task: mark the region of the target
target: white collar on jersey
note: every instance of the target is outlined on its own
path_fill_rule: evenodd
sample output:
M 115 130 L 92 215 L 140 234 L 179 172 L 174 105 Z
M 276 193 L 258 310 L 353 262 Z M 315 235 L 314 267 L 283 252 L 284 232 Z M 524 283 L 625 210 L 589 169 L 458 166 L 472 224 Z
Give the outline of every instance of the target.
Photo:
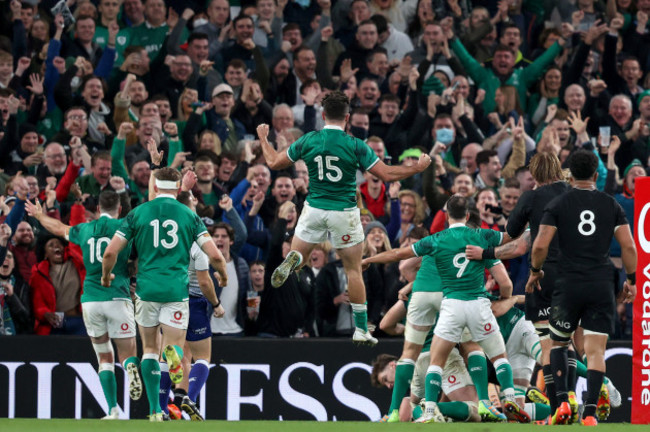
M 159 193 L 156 197 L 157 198 L 170 198 L 176 200 L 176 197 L 174 195 L 170 194 L 163 193 Z
M 453 224 L 452 224 L 448 227 L 451 228 L 463 227 L 467 226 L 463 223 L 455 223 Z
M 331 129 L 343 131 L 343 128 L 340 127 L 335 125 L 326 125 L 322 128 L 325 129 Z
M 113 219 L 113 218 L 110 214 L 102 212 L 100 215 L 100 219 L 102 217 L 107 217 Z

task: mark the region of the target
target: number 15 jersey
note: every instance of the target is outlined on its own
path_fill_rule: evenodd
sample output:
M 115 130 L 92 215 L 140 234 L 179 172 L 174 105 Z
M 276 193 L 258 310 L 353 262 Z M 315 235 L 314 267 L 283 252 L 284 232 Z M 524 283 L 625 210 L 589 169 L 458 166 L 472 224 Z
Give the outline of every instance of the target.
M 286 152 L 292 163 L 302 159 L 308 168 L 309 176 L 309 193 L 306 200 L 310 206 L 323 210 L 343 211 L 356 208 L 356 173 L 359 168 L 368 170 L 378 163 L 379 159 L 371 148 L 361 140 L 350 136 L 341 129 L 333 126 L 326 126 L 323 130 L 306 134 L 292 144 Z
M 171 195 L 162 194 L 153 200 L 138 206 L 127 215 L 116 235 L 128 241 L 132 240 L 138 254 L 138 266 L 136 294 L 141 300 L 164 303 L 184 301 L 188 299 L 188 268 L 192 243 L 196 241 L 201 244 L 210 237 L 201 219 L 186 206 L 179 202 Z
M 546 225 L 556 227 L 560 250 L 559 259 L 559 267 L 560 275 L 568 278 L 582 280 L 610 280 L 612 276 L 609 254 L 610 246 L 616 227 L 629 223 L 622 208 L 614 198 L 600 191 L 579 189 L 574 189 L 552 200 L 545 209 L 540 225 Z

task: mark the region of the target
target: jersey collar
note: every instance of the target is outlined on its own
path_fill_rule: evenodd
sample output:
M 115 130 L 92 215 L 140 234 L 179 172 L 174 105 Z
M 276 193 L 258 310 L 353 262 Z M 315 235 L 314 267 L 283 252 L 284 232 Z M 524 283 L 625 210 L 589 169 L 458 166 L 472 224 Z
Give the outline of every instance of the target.
M 176 198 L 171 194 L 160 193 L 156 196 L 156 200 L 158 198 L 170 198 L 176 200 Z
M 113 218 L 110 214 L 102 212 L 100 215 L 100 219 L 102 217 L 107 217 L 111 219 L 113 219 Z
M 325 129 L 331 129 L 343 131 L 343 128 L 340 127 L 335 125 L 326 125 L 322 128 Z
M 466 225 L 462 223 L 454 223 L 449 226 L 450 230 L 452 228 L 465 227 Z

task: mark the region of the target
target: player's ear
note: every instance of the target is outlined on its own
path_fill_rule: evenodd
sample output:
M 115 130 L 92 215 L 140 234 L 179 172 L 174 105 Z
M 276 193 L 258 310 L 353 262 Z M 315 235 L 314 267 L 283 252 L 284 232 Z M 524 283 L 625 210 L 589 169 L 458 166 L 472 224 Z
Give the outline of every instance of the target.
M 325 113 L 323 110 L 321 114 L 323 121 L 324 121 L 326 120 Z
M 594 182 L 596 182 L 598 178 L 598 173 L 597 170 L 594 174 L 593 179 Z
M 350 113 L 347 113 L 345 117 L 345 123 L 348 123 L 350 119 Z

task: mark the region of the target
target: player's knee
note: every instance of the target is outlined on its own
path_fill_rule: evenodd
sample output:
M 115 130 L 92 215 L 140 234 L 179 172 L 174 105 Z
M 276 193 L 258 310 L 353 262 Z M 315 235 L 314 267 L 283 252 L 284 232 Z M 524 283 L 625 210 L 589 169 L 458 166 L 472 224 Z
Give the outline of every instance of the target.
M 93 343 L 93 348 L 96 354 L 99 364 L 106 363 L 114 363 L 114 353 L 112 344 L 110 340 L 108 342 L 100 343 Z
M 503 338 L 500 333 L 494 333 L 482 341 L 479 342 L 479 344 L 485 353 L 487 357 L 493 361 L 498 358 L 505 358 L 505 354 L 506 350 Z
M 405 329 L 405 340 L 414 344 L 422 346 L 425 342 L 428 334 L 428 330 L 421 330 L 411 325 L 407 322 Z

